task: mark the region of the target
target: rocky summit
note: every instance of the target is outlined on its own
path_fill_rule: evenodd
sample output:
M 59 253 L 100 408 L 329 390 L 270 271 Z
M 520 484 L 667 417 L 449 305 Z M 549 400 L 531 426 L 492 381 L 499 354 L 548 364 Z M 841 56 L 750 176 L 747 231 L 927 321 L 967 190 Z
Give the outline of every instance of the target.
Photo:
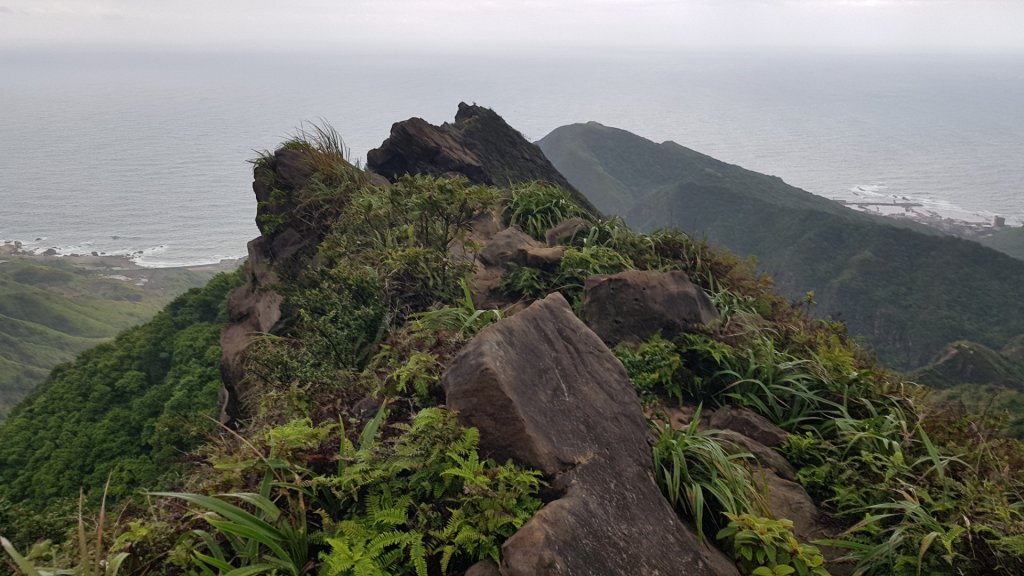
M 111 574 L 323 574 L 329 576 L 677 576 L 1022 574 L 1024 444 L 1008 436 L 1004 421 L 929 397 L 921 387 L 882 367 L 849 337 L 840 323 L 814 320 L 804 306 L 780 297 L 752 264 L 675 229 L 642 234 L 595 212 L 531 144 L 490 109 L 462 104 L 453 123 L 435 127 L 417 118 L 397 123 L 364 170 L 347 162 L 339 138 L 328 126 L 298 137 L 254 161 L 254 183 L 259 231 L 244 267 L 180 298 L 150 322 L 60 368 L 0 426 L 0 541 L 15 573 L 96 573 L 97 562 Z M 1015 339 L 1000 353 L 960 346 L 933 370 L 945 379 L 1013 376 L 1021 345 Z

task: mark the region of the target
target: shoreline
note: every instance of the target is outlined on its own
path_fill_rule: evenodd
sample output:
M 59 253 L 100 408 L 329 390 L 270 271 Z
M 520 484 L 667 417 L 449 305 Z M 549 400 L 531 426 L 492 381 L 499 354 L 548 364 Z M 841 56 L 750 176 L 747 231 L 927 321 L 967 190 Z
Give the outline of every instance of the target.
M 156 287 L 169 278 L 187 272 L 211 276 L 223 272 L 233 272 L 244 262 L 246 258 L 223 259 L 215 263 L 196 264 L 162 267 L 149 267 L 138 264 L 128 255 L 92 254 L 62 254 L 55 252 L 39 253 L 22 249 L 22 244 L 13 241 L 0 244 L 0 266 L 9 261 L 17 260 L 46 265 L 51 263 L 60 262 L 81 270 L 111 279 L 131 283 L 141 287 Z
M 140 263 L 129 254 L 110 254 L 93 252 L 89 254 L 74 253 L 66 254 L 60 253 L 54 247 L 41 252 L 36 249 L 25 249 L 25 243 L 8 240 L 0 244 L 0 258 L 14 258 L 38 262 L 45 262 L 53 260 L 60 260 L 79 268 L 114 271 L 129 271 L 133 272 L 150 271 L 174 271 L 187 270 L 196 272 L 211 271 L 215 272 L 234 271 L 247 257 L 227 258 L 212 262 L 166 266 L 146 266 Z

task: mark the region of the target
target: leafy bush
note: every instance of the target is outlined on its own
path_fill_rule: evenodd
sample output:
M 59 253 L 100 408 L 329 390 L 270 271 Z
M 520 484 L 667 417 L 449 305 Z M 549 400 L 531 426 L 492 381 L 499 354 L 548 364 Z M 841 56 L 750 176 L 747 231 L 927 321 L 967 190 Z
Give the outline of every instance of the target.
M 727 451 L 715 431 L 699 430 L 700 409 L 686 428 L 677 432 L 669 426 L 662 427 L 653 449 L 656 479 L 660 488 L 674 508 L 685 518 L 694 521 L 700 540 L 704 540 L 708 530 L 715 532 L 723 527 L 722 514 L 740 515 L 753 512 L 759 504 L 759 496 L 748 469 L 743 464 L 752 457 L 749 453 Z
M 683 401 L 683 390 L 676 376 L 677 372 L 681 365 L 681 360 L 673 343 L 657 335 L 647 342 L 637 345 L 622 343 L 613 350 L 615 354 L 623 364 L 635 387 L 642 396 L 660 393 L 680 403 Z
M 824 557 L 814 546 L 798 543 L 792 532 L 793 522 L 784 518 L 778 520 L 746 514 L 735 515 L 726 514 L 730 522 L 717 534 L 716 538 L 725 542 L 726 548 L 737 564 L 743 574 L 755 576 L 829 576 L 829 572 L 824 566 Z

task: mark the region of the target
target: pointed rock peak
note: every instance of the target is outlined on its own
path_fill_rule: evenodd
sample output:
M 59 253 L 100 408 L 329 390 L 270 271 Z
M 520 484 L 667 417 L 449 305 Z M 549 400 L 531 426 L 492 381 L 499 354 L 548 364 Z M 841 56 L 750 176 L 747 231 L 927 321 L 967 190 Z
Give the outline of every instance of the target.
M 573 188 L 563 175 L 558 172 L 538 147 L 530 142 L 493 110 L 473 104 L 460 103 L 454 122 L 435 126 L 420 118 L 414 118 L 393 124 L 390 135 L 379 147 L 367 153 L 367 168 L 392 180 L 407 174 L 447 175 L 452 174 L 462 175 L 479 184 L 503 186 L 534 181 L 545 181 L 569 190 L 582 207 L 596 215 L 597 211 L 585 197 Z

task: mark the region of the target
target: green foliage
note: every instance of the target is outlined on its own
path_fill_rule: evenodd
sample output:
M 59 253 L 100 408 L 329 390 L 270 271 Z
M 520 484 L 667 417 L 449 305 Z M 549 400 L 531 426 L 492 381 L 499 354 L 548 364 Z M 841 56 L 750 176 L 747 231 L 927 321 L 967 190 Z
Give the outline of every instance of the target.
M 700 412 L 699 408 L 687 428 L 677 431 L 668 426 L 661 428 L 653 450 L 656 479 L 660 488 L 674 508 L 685 518 L 695 522 L 699 538 L 703 541 L 708 530 L 722 529 L 722 514 L 740 515 L 753 512 L 760 504 L 758 493 L 744 462 L 752 457 L 748 453 L 726 450 L 717 432 L 699 430 Z
M 657 335 L 647 342 L 637 345 L 622 343 L 613 350 L 615 354 L 623 364 L 634 385 L 642 396 L 660 393 L 682 404 L 683 398 L 682 387 L 676 377 L 681 361 L 674 344 Z
M 116 552 L 106 549 L 104 539 L 108 526 L 106 507 L 107 492 L 109 485 L 108 477 L 95 522 L 95 528 L 90 532 L 87 528 L 83 509 L 85 497 L 83 492 L 79 499 L 77 519 L 76 540 L 77 547 L 73 561 L 74 567 L 70 569 L 36 566 L 37 562 L 48 555 L 52 561 L 56 555 L 49 540 L 37 543 L 27 557 L 21 555 L 10 541 L 0 535 L 0 545 L 14 563 L 14 567 L 24 576 L 46 576 L 62 574 L 71 574 L 77 576 L 118 576 L 122 566 L 130 555 L 125 552 Z
M 286 574 L 297 576 L 311 572 L 314 566 L 311 557 L 312 540 L 308 534 L 304 508 L 301 503 L 284 511 L 269 497 L 271 485 L 269 480 L 264 482 L 262 493 L 235 493 L 216 496 L 169 492 L 165 493 L 157 492 L 151 495 L 183 500 L 195 507 L 197 516 L 210 525 L 220 539 L 201 529 L 194 530 L 186 536 L 191 542 L 201 545 L 204 551 L 194 550 L 192 556 L 198 574 L 211 576 L 217 574 Z M 238 500 L 250 509 L 234 504 L 229 500 Z
M 583 288 L 586 279 L 592 276 L 602 274 L 614 274 L 634 267 L 630 260 L 615 250 L 605 246 L 586 246 L 582 248 L 567 248 L 564 254 L 556 281 L 560 291 L 577 307 L 581 304 Z
M 185 537 L 190 547 L 199 547 L 190 562 L 199 573 L 225 573 L 231 570 L 299 574 L 309 572 L 319 562 L 325 574 L 409 574 L 446 573 L 484 558 L 499 559 L 501 543 L 531 517 L 538 507 L 539 474 L 508 463 L 503 465 L 478 457 L 478 431 L 459 427 L 453 415 L 440 408 L 421 409 L 410 422 L 387 425 L 388 414 L 383 406 L 352 438 L 341 425 L 314 425 L 304 419 L 271 429 L 266 438 L 271 447 L 270 458 L 256 458 L 245 465 L 266 472 L 261 492 L 212 496 L 176 493 L 158 494 L 185 500 L 212 531 L 193 531 Z M 308 467 L 308 454 L 323 454 L 334 432 L 340 432 L 335 467 L 315 470 Z
M 992 232 L 988 235 L 982 236 L 977 238 L 978 242 L 982 244 L 990 247 L 1020 260 L 1024 260 L 1024 227 L 1006 227 Z
M 111 499 L 123 499 L 140 487 L 159 485 L 177 472 L 181 455 L 204 439 L 218 410 L 217 395 L 220 385 L 219 333 L 225 319 L 224 302 L 227 293 L 240 283 L 238 274 L 216 276 L 205 288 L 193 290 L 178 298 L 147 324 L 122 333 L 114 342 L 95 347 L 72 363 L 55 369 L 50 378 L 22 403 L 0 427 L 0 496 L 16 503 L 22 517 L 4 529 L 22 534 L 37 526 L 32 517 L 46 518 L 52 506 L 62 507 L 63 498 L 84 488 L 87 502 L 95 504 L 109 476 Z M 59 526 L 51 526 L 52 532 L 33 534 L 60 540 L 64 535 Z
M 506 295 L 534 299 L 541 298 L 547 295 L 554 288 L 555 280 L 551 273 L 536 268 L 518 265 L 511 262 L 501 280 L 500 288 Z
M 496 309 L 488 310 L 478 310 L 473 302 L 467 283 L 462 281 L 463 298 L 458 305 L 440 308 L 419 313 L 414 316 L 412 324 L 414 330 L 435 332 L 444 331 L 452 333 L 461 339 L 469 338 L 488 325 L 501 319 L 502 315 L 501 311 Z
M 746 514 L 726 514 L 730 522 L 717 534 L 716 538 L 725 542 L 726 549 L 736 561 L 742 574 L 756 576 L 828 576 L 829 572 L 824 566 L 824 557 L 814 546 L 798 543 L 792 532 L 793 521 L 785 519 L 778 520 Z
M 475 429 L 461 429 L 447 411 L 433 408 L 421 410 L 409 425 L 394 425 L 402 433 L 391 442 L 374 442 L 365 432 L 358 448 L 350 444 L 343 448 L 338 477 L 318 479 L 314 484 L 326 485 L 337 500 L 332 517 L 347 518 L 332 528 L 334 535 L 327 538 L 332 550 L 323 557 L 330 574 L 426 574 L 428 565 L 438 566 L 443 574 L 456 562 L 463 566 L 484 558 L 499 559 L 500 543 L 531 517 L 540 504 L 535 495 L 539 485 L 539 475 L 508 464 L 501 465 L 479 458 L 477 451 L 478 434 Z
M 544 240 L 546 231 L 570 217 L 585 215 L 569 193 L 558 187 L 538 182 L 512 186 L 511 195 L 506 204 L 505 210 L 506 220 L 510 224 L 518 227 L 537 240 Z
M 466 243 L 468 230 L 474 217 L 496 205 L 498 196 L 494 189 L 470 184 L 465 178 L 437 178 L 425 176 L 405 176 L 389 187 L 381 188 L 369 185 L 350 190 L 350 199 L 339 225 L 321 246 L 321 252 L 335 261 L 355 263 L 374 270 L 381 282 L 385 300 L 401 312 L 422 311 L 436 302 L 452 302 L 460 298 L 459 283 L 471 269 L 471 265 L 463 259 L 453 257 L 449 249 Z

